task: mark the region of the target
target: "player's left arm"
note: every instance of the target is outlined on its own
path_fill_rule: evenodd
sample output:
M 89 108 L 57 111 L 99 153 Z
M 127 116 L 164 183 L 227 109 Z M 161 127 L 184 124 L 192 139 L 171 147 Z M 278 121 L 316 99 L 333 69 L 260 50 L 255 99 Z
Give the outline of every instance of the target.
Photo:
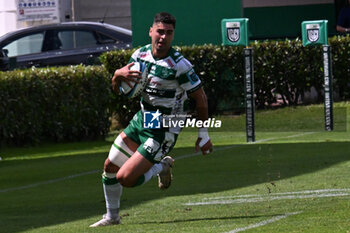
M 202 87 L 189 94 L 189 97 L 195 100 L 196 104 L 196 109 L 198 117 L 198 120 L 200 120 L 204 121 L 208 119 L 208 109 L 207 98 L 205 93 L 203 89 L 203 87 Z M 197 153 L 200 149 L 201 150 L 203 155 L 208 154 L 213 151 L 213 146 L 208 133 L 208 128 L 203 127 L 198 129 L 198 138 L 196 142 L 196 149 Z

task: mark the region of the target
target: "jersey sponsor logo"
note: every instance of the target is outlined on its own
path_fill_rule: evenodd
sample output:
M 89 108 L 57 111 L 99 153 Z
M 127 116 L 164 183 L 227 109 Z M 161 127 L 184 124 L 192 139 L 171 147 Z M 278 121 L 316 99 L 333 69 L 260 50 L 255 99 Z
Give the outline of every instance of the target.
M 151 95 L 160 97 L 165 98 L 174 98 L 175 96 L 176 91 L 174 90 L 165 90 L 148 87 L 145 90 L 146 93 Z
M 144 58 L 147 57 L 147 52 L 141 52 L 139 56 L 140 58 Z
M 160 146 L 159 142 L 156 141 L 152 138 L 148 138 L 145 142 L 143 146 L 143 147 L 148 153 L 153 154 L 159 150 Z
M 174 67 L 174 65 L 171 60 L 172 59 L 167 59 L 166 61 L 170 67 Z
M 156 82 L 153 78 L 150 80 L 150 84 L 153 84 L 158 86 L 162 86 L 162 83 L 157 81 Z
M 152 65 L 150 69 L 150 74 L 162 79 L 174 79 L 175 77 L 175 70 L 172 69 L 167 67 L 156 65 Z
M 192 69 L 188 72 L 186 73 L 188 74 L 186 74 L 189 80 L 192 85 L 196 83 L 199 79 L 199 78 L 196 73 L 195 73 L 193 69 Z

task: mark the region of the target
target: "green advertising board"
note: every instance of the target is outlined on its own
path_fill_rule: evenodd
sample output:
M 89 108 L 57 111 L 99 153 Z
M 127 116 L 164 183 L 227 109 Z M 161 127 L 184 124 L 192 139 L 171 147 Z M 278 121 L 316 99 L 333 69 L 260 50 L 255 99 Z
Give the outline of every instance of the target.
M 249 42 L 248 33 L 248 19 L 246 18 L 237 18 L 235 19 L 222 19 L 221 25 L 222 37 L 223 45 L 240 46 L 248 46 Z
M 316 45 L 327 45 L 328 43 L 328 38 L 327 25 L 328 21 L 326 20 L 319 20 L 315 21 L 304 21 L 301 23 L 302 35 L 303 46 Z

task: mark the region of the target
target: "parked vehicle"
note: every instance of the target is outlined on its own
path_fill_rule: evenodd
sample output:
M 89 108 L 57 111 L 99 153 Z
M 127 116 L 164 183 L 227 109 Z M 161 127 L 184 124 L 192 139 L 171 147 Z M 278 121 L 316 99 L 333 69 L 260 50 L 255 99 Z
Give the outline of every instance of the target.
M 0 70 L 8 70 L 14 68 L 19 68 L 55 66 L 81 64 L 99 64 L 98 56 L 105 52 L 110 50 L 129 49 L 132 45 L 132 34 L 130 30 L 104 23 L 84 22 L 66 22 L 57 24 L 45 25 L 31 27 L 10 32 L 0 37 Z

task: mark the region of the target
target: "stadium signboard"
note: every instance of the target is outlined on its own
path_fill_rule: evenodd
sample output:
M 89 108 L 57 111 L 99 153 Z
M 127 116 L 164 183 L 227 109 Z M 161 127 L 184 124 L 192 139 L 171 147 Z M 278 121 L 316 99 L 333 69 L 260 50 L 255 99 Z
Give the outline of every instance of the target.
M 319 20 L 315 21 L 304 21 L 301 23 L 302 35 L 303 46 L 316 45 L 327 45 L 328 43 L 328 38 L 327 25 L 328 21 L 326 20 Z
M 222 26 L 222 35 L 223 45 L 227 45 L 240 46 L 238 45 L 248 46 L 249 42 L 248 33 L 248 19 L 246 18 L 240 18 L 236 19 L 222 19 L 221 28 Z

